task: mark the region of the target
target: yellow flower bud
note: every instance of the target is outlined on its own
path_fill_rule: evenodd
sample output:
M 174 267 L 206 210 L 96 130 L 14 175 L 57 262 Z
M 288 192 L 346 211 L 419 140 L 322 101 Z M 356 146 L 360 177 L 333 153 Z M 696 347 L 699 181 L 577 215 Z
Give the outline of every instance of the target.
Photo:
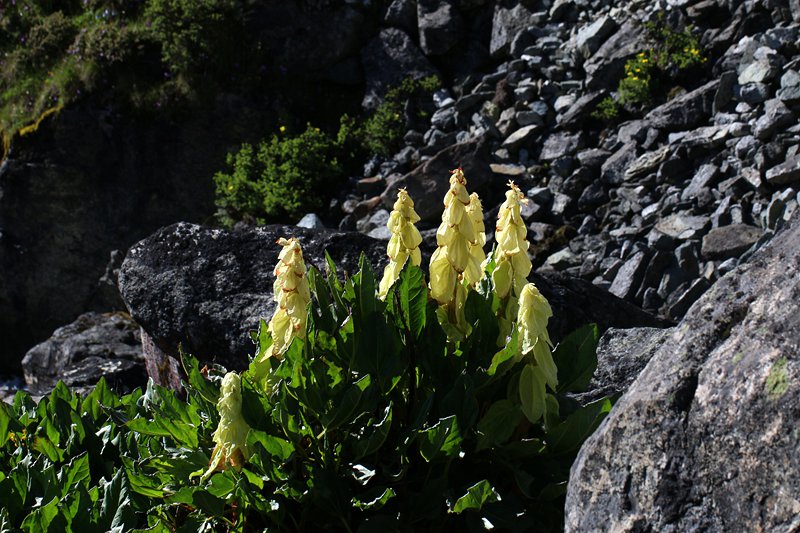
M 379 297 L 384 300 L 391 286 L 396 282 L 405 263 L 410 258 L 412 265 L 417 266 L 421 265 L 421 257 L 419 246 L 422 240 L 421 236 L 415 225 L 420 219 L 414 208 L 414 203 L 405 189 L 400 189 L 388 221 L 387 226 L 392 233 L 387 249 L 387 253 L 389 257 L 389 264 L 385 267 L 383 277 L 379 285 Z
M 430 264 L 430 285 L 431 295 L 441 306 L 446 307 L 450 321 L 459 331 L 466 332 L 468 326 L 463 316 L 463 305 L 466 299 L 466 292 L 459 289 L 464 281 L 471 285 L 480 280 L 482 248 L 485 239 L 480 202 L 476 197 L 469 197 L 466 188 L 466 179 L 461 168 L 451 172 L 450 187 L 444 199 L 444 210 L 441 223 L 436 234 L 438 247 L 432 256 Z M 479 254 L 476 248 L 481 249 Z
M 274 271 L 276 278 L 273 287 L 276 301 L 278 305 L 268 326 L 273 342 L 272 346 L 266 357 L 273 356 L 280 358 L 295 337 L 304 338 L 305 334 L 307 313 L 307 307 L 310 301 L 310 294 L 306 274 L 306 269 L 300 245 L 296 238 L 287 239 L 281 238 L 277 243 L 283 247 L 278 257 L 278 262 Z
M 509 272 L 504 265 L 506 263 L 510 264 L 511 284 L 507 284 L 505 279 L 499 281 L 493 273 L 496 293 L 500 298 L 505 298 L 511 294 L 512 298 L 518 298 L 532 268 L 527 252 L 529 245 L 527 238 L 527 229 L 519 211 L 525 196 L 513 182 L 509 182 L 509 189 L 506 193 L 506 199 L 500 208 L 495 236 L 497 243 L 494 259 L 496 264 L 495 273 L 499 271 L 501 276 L 507 276 Z
M 234 372 L 229 372 L 224 376 L 217 406 L 220 417 L 220 422 L 213 436 L 215 445 L 209 467 L 203 477 L 208 477 L 216 470 L 223 470 L 230 466 L 239 469 L 249 460 L 250 452 L 247 442 L 247 437 L 250 427 L 242 416 L 242 401 L 240 376 Z
M 522 290 L 519 301 L 519 308 L 517 318 L 517 324 L 522 356 L 533 352 L 533 357 L 539 367 L 542 371 L 549 386 L 554 389 L 557 385 L 557 369 L 552 357 L 551 349 L 552 345 L 547 329 L 548 320 L 552 315 L 552 310 L 547 300 L 533 283 L 527 283 Z

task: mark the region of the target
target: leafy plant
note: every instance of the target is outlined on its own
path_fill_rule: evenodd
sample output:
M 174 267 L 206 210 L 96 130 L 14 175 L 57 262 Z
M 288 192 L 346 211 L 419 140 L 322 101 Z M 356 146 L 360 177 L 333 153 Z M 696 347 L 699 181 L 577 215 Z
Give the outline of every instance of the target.
M 392 264 L 380 285 L 363 253 L 357 274 L 341 279 L 332 260 L 327 256 L 328 274 L 306 269 L 298 239 L 281 239 L 274 289 L 277 308 L 269 324 L 263 321 L 256 337 L 258 348 L 249 369 L 241 374 L 216 368 L 204 373 L 192 357 L 181 355 L 187 380 L 185 401 L 151 381 L 146 389 L 118 399 L 103 382 L 84 400 L 60 385 L 37 406 L 20 392 L 11 406 L 0 406 L 0 494 L 8 504 L 0 516 L 5 526 L 29 531 L 87 528 L 94 530 L 146 528 L 150 531 L 247 530 L 302 531 L 310 529 L 356 531 L 477 530 L 491 526 L 506 530 L 557 531 L 561 526 L 565 491 L 571 465 L 580 446 L 612 408 L 608 398 L 582 406 L 569 395 L 586 387 L 596 367 L 597 326 L 588 325 L 569 335 L 554 349 L 546 328 L 553 311 L 544 296 L 526 278 L 530 269 L 524 225 L 518 223 L 522 195 L 512 182 L 497 221 L 498 248 L 484 261 L 485 228 L 479 198 L 468 194 L 462 169 L 452 171 L 438 250 L 431 262 L 431 288 L 412 254 L 419 242 L 411 198 L 402 190 L 390 220 L 398 238 L 389 247 Z
M 229 225 L 238 220 L 247 219 L 263 224 L 266 220 L 287 217 L 297 218 L 307 212 L 323 208 L 330 197 L 342 183 L 345 177 L 347 146 L 349 139 L 347 132 L 348 119 L 344 116 L 339 133 L 336 138 L 310 125 L 299 135 L 282 134 L 275 135 L 255 146 L 244 144 L 238 153 L 228 155 L 227 162 L 230 173 L 218 172 L 214 177 L 219 220 Z
M 358 132 L 359 140 L 368 152 L 383 156 L 388 156 L 396 150 L 406 130 L 406 117 L 405 106 L 410 100 L 419 108 L 417 112 L 420 118 L 425 118 L 430 110 L 426 109 L 422 102 L 429 99 L 432 93 L 441 86 L 441 81 L 435 76 L 429 76 L 421 79 L 407 78 L 399 85 L 388 90 L 383 102 L 378 106 L 370 116 L 365 119 Z
M 644 23 L 652 47 L 639 53 L 625 63 L 625 76 L 619 81 L 616 98 L 608 97 L 600 102 L 591 117 L 605 121 L 616 121 L 621 107 L 635 110 L 650 102 L 654 97 L 657 88 L 666 82 L 674 80 L 677 76 L 707 61 L 700 49 L 699 41 L 689 27 L 677 32 L 668 26 L 661 12 L 654 20 Z

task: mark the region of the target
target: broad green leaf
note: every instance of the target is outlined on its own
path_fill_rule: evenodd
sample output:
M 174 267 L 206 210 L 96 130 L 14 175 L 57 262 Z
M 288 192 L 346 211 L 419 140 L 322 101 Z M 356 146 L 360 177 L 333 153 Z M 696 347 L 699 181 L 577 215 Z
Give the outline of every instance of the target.
M 493 356 L 490 367 L 487 371 L 488 376 L 494 376 L 500 369 L 504 371 L 499 373 L 501 374 L 512 365 L 507 363 L 519 355 L 518 334 L 516 328 L 512 331 L 512 334 L 505 346 Z
M 60 499 L 56 497 L 43 506 L 35 509 L 22 521 L 21 528 L 25 532 L 38 533 L 48 531 L 52 522 L 59 513 L 58 505 Z
M 367 431 L 367 435 L 356 440 L 354 444 L 354 458 L 358 460 L 377 451 L 384 443 L 388 435 L 392 425 L 392 404 L 390 403 L 386 408 L 383 420 L 372 426 Z
M 553 353 L 553 359 L 558 369 L 558 384 L 557 392 L 579 392 L 585 390 L 597 366 L 596 351 L 599 335 L 597 324 L 589 324 L 581 327 L 566 336 Z
M 19 425 L 14 423 L 16 417 L 12 410 L 12 408 L 4 402 L 0 400 L 0 449 L 5 445 L 9 438 L 10 430 L 15 429 Z
M 332 414 L 322 417 L 322 422 L 325 432 L 330 431 L 349 421 L 356 410 L 365 389 L 370 385 L 371 381 L 370 376 L 366 375 L 351 385 L 337 401 L 334 401 Z
M 377 510 L 381 508 L 392 498 L 396 496 L 395 491 L 391 488 L 376 488 L 371 492 L 352 499 L 352 504 L 357 508 L 364 510 Z
M 457 454 L 460 450 L 460 445 L 462 440 L 456 416 L 452 415 L 442 419 L 436 424 L 427 430 L 420 432 L 419 438 L 420 442 L 420 453 L 426 461 L 430 462 L 437 458 L 440 454 L 447 457 L 451 457 Z
M 424 274 L 421 268 L 407 263 L 402 270 L 396 288 L 399 299 L 400 307 L 404 322 L 415 339 L 419 338 L 426 325 L 427 316 L 428 291 Z
M 571 452 L 578 449 L 583 443 L 594 431 L 611 410 L 612 405 L 610 399 L 603 398 L 578 409 L 570 415 L 559 425 L 550 430 L 546 436 L 546 440 L 553 451 L 560 453 Z
M 101 377 L 90 394 L 85 398 L 81 404 L 81 413 L 87 413 L 91 416 L 92 420 L 97 420 L 103 412 L 101 405 L 112 409 L 120 405 L 119 397 L 110 390 L 104 377 Z
M 488 448 L 496 444 L 501 444 L 508 440 L 524 415 L 519 408 L 507 399 L 503 399 L 492 404 L 484 416 L 479 422 L 477 427 L 479 434 L 477 450 Z
M 484 479 L 480 481 L 468 489 L 466 494 L 458 499 L 455 503 L 452 512 L 458 514 L 469 509 L 479 510 L 487 503 L 491 503 L 498 500 L 498 494 L 488 481 Z
M 136 515 L 130 497 L 130 490 L 126 475 L 123 469 L 118 469 L 111 481 L 107 482 L 104 488 L 102 503 L 98 522 L 98 526 L 107 532 L 117 528 L 127 529 L 134 527 L 137 523 Z
M 465 434 L 471 429 L 477 419 L 478 413 L 478 406 L 471 377 L 465 373 L 459 376 L 453 384 L 452 388 L 443 398 L 439 406 L 439 411 L 441 415 L 447 415 L 454 414 L 457 416 L 461 430 Z
M 62 492 L 61 495 L 63 497 L 72 490 L 73 486 L 91 478 L 91 474 L 89 464 L 89 458 L 87 453 L 84 453 L 71 460 L 69 464 L 65 465 L 60 471 L 58 477 Z
M 142 418 L 137 418 L 126 423 L 127 428 L 142 434 L 163 437 L 171 437 L 178 445 L 187 447 L 191 449 L 197 448 L 198 444 L 197 428 L 183 421 L 169 419 L 162 416 L 157 416 L 156 420 L 149 420 Z
M 500 331 L 493 307 L 496 298 L 494 292 L 489 290 L 485 295 L 473 290 L 469 290 L 464 310 L 467 322 L 472 326 L 473 330 L 470 335 L 469 341 L 472 346 L 470 351 L 479 355 L 482 360 L 476 361 L 485 368 L 485 358 L 490 354 L 494 353 L 497 347 L 497 341 Z
M 181 361 L 184 371 L 188 378 L 188 385 L 187 390 L 194 392 L 198 395 L 211 406 L 215 406 L 219 398 L 219 388 L 203 376 L 199 369 L 199 361 L 181 349 L 180 354 Z
M 267 453 L 274 458 L 281 462 L 287 461 L 294 451 L 294 446 L 287 440 L 269 434 L 265 432 L 251 429 L 248 435 L 248 443 L 258 443 L 262 445 Z
M 45 455 L 49 459 L 54 462 L 61 461 L 64 455 L 64 451 L 58 447 L 46 436 L 36 436 L 34 440 L 32 448 L 37 451 Z
M 522 411 L 531 423 L 537 423 L 544 413 L 545 407 L 545 396 L 546 392 L 545 381 L 545 377 L 540 367 L 529 364 L 526 364 L 521 372 L 519 384 L 519 394 Z
M 205 489 L 212 495 L 222 499 L 227 500 L 232 493 L 235 487 L 235 481 L 230 470 L 215 474 L 211 478 L 209 483 Z

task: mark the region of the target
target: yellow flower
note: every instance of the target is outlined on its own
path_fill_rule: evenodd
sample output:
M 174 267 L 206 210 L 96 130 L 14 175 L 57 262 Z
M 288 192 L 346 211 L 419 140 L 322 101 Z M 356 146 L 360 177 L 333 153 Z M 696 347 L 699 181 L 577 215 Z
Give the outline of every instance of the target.
M 203 477 L 207 479 L 215 470 L 223 470 L 230 466 L 239 469 L 247 462 L 251 453 L 247 444 L 247 437 L 250 427 L 242 416 L 242 401 L 240 376 L 234 372 L 229 372 L 223 379 L 217 407 L 220 417 L 220 422 L 213 436 L 215 445 L 209 467 Z
M 485 236 L 477 222 L 479 218 L 482 224 L 482 215 L 479 201 L 471 199 L 466 190 L 466 179 L 461 168 L 451 171 L 450 186 L 444 200 L 444 210 L 441 223 L 436 234 L 438 247 L 430 259 L 430 287 L 431 295 L 447 312 L 450 322 L 455 328 L 463 333 L 467 333 L 468 327 L 463 316 L 463 304 L 466 299 L 466 289 L 462 282 L 475 283 L 480 277 L 481 267 L 475 247 L 481 247 Z
M 484 247 L 486 242 L 485 225 L 483 219 L 483 214 L 482 205 L 479 196 L 473 192 L 470 196 L 470 202 L 466 209 L 469 216 L 474 230 L 476 234 L 476 238 L 474 242 L 470 242 L 469 249 L 471 255 L 474 260 L 468 263 L 468 268 L 464 273 L 464 279 L 472 286 L 476 285 L 484 275 L 484 270 L 482 266 L 486 258 Z
M 396 282 L 405 263 L 410 259 L 412 265 L 417 266 L 421 265 L 421 256 L 419 248 L 422 239 L 415 225 L 420 219 L 414 208 L 414 203 L 405 189 L 400 189 L 387 224 L 392 234 L 387 247 L 387 253 L 389 257 L 389 262 L 385 268 L 383 277 L 379 285 L 379 297 L 384 300 L 391 286 Z
M 519 309 L 517 317 L 517 326 L 520 342 L 520 355 L 524 356 L 531 353 L 537 365 L 542 371 L 549 386 L 554 389 L 557 385 L 557 369 L 552 357 L 551 349 L 552 345 L 547 329 L 548 320 L 552 315 L 552 310 L 547 300 L 533 283 L 528 283 L 523 288 L 519 301 Z
M 279 132 L 281 133 L 285 133 L 286 131 L 286 127 L 282 125 L 279 128 Z
M 283 354 L 289 347 L 294 338 L 305 338 L 307 307 L 310 301 L 310 293 L 306 273 L 306 269 L 300 245 L 296 238 L 281 238 L 276 242 L 283 247 L 278 257 L 278 261 L 274 271 L 276 277 L 273 287 L 277 307 L 268 325 L 272 341 L 271 347 L 254 362 L 256 369 L 256 379 L 266 376 L 268 367 L 267 358 L 272 357 L 282 358 Z
M 513 182 L 509 182 L 509 189 L 506 193 L 506 200 L 500 207 L 495 235 L 497 246 L 494 257 L 496 266 L 492 275 L 496 294 L 501 298 L 506 298 L 510 292 L 514 298 L 518 298 L 523 286 L 526 282 L 532 267 L 527 251 L 530 245 L 527 239 L 527 228 L 521 216 L 521 206 L 525 196 Z

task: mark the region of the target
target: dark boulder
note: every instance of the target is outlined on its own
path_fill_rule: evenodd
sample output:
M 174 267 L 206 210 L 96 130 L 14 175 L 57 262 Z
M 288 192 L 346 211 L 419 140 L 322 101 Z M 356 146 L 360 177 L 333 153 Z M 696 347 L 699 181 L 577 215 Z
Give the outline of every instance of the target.
M 73 390 L 80 392 L 87 391 L 103 377 L 115 391 L 125 393 L 147 382 L 139 327 L 126 313 L 113 313 L 87 313 L 82 315 L 73 323 L 56 329 L 50 338 L 29 350 L 22 362 L 27 387 L 34 395 L 47 394 L 61 380 Z
M 192 224 L 180 223 L 160 230 L 130 249 L 120 271 L 120 290 L 135 320 L 141 325 L 150 376 L 163 384 L 178 385 L 176 357 L 179 343 L 188 352 L 207 362 L 217 362 L 229 368 L 244 369 L 255 349 L 249 333 L 257 329 L 261 318 L 269 319 L 274 309 L 273 294 L 273 271 L 279 249 L 275 242 L 279 237 L 296 236 L 301 240 L 306 262 L 322 270 L 325 266 L 324 253 L 328 252 L 339 266 L 339 270 L 355 273 L 359 256 L 363 250 L 379 276 L 385 262 L 386 242 L 371 238 L 359 233 L 312 230 L 290 226 L 271 226 L 230 231 L 207 229 Z M 612 327 L 663 326 L 667 324 L 584 280 L 559 274 L 532 275 L 531 279 L 551 303 L 555 317 L 550 324 L 551 337 L 556 341 L 583 324 L 596 321 L 602 330 Z
M 800 437 L 796 428 L 800 413 L 797 347 L 800 343 L 800 285 L 800 216 L 795 215 L 784 229 L 743 264 L 723 277 L 692 306 L 682 322 L 666 337 L 646 367 L 595 434 L 586 441 L 572 468 L 565 511 L 566 531 L 792 531 L 798 528 L 798 507 L 800 500 L 800 464 L 797 459 Z

